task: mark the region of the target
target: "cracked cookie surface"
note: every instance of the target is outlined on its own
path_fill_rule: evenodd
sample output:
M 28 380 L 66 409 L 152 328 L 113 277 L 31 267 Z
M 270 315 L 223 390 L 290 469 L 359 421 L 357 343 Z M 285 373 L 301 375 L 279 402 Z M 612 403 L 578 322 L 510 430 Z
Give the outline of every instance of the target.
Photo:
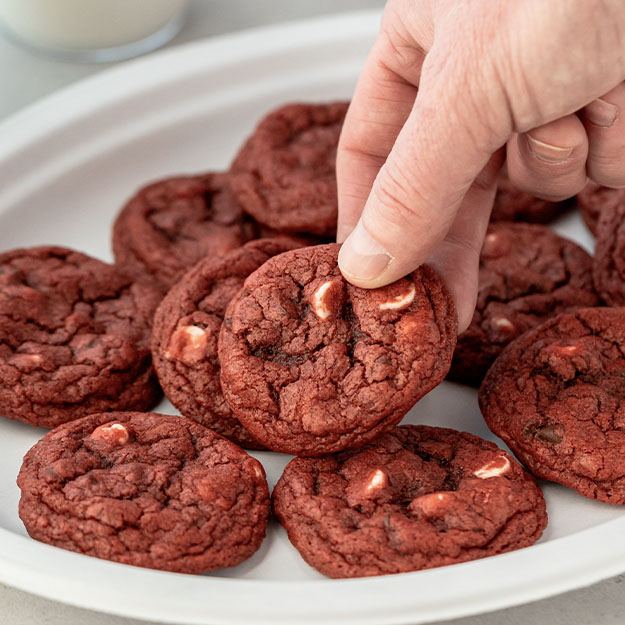
M 261 223 L 280 231 L 305 232 L 322 236 L 333 236 L 336 230 L 337 212 L 337 199 L 335 165 L 337 145 L 348 102 L 336 102 L 327 104 L 289 104 L 270 113 L 262 120 L 236 157 L 231 168 L 231 186 L 233 194 L 246 211 Z
M 506 175 L 502 173 L 498 181 L 498 187 L 491 215 L 491 222 L 504 221 L 516 221 L 534 223 L 549 223 L 569 209 L 572 201 L 554 202 L 546 201 L 518 189 L 511 183 Z
M 612 210 L 621 204 L 625 204 L 625 190 L 621 189 L 614 189 L 598 185 L 593 182 L 589 182 L 586 186 L 576 197 L 577 205 L 584 221 L 590 232 L 596 236 L 597 232 L 600 215 L 603 210 Z
M 13 250 L 0 255 L 0 411 L 3 416 L 44 427 L 51 427 L 92 412 L 117 409 L 142 410 L 152 408 L 160 395 L 152 365 L 149 342 L 152 317 L 160 299 L 160 292 L 146 285 L 136 284 L 112 266 L 69 249 L 57 247 L 38 247 Z
M 21 494 L 19 514 L 32 538 L 60 547 L 88 555 L 132 565 L 188 573 L 199 573 L 240 563 L 255 552 L 264 538 L 269 510 L 268 488 L 262 466 L 240 448 L 190 419 L 149 413 L 112 413 L 89 415 L 51 431 L 26 454 L 18 479 Z
M 531 545 L 540 537 L 547 523 L 545 504 L 542 494 L 532 479 L 509 455 L 492 443 L 463 432 L 425 426 L 401 426 L 391 430 L 363 449 L 315 459 L 296 458 L 288 464 L 272 495 L 274 511 L 294 545 L 309 564 L 330 577 L 355 577 L 405 572 L 467 561 Z
M 208 173 L 202 175 L 167 178 L 152 183 L 139 190 L 125 205 L 116 219 L 113 230 L 113 248 L 117 264 L 136 279 L 158 284 L 162 291 L 166 291 L 189 269 L 202 258 L 208 255 L 220 256 L 254 238 L 256 234 L 256 225 L 245 214 L 230 192 L 228 185 L 228 175 L 224 173 Z
M 602 197 L 609 197 L 610 203 L 604 203 L 600 212 L 596 230 L 596 242 L 593 271 L 595 286 L 602 299 L 611 306 L 625 306 L 625 190 L 606 190 Z
M 438 275 L 427 265 L 389 286 L 373 290 L 360 289 L 346 282 L 337 267 L 338 244 L 297 249 L 272 258 L 246 280 L 244 287 L 228 306 L 219 339 L 222 390 L 232 410 L 254 437 L 270 449 L 304 455 L 318 455 L 365 444 L 397 423 L 414 403 L 440 382 L 448 371 L 457 331 L 456 313 L 452 299 Z
M 220 368 L 217 351 L 218 336 L 227 305 L 242 287 L 246 278 L 272 256 L 297 247 L 290 239 L 276 238 L 253 241 L 219 259 L 208 258 L 201 261 L 169 292 L 160 305 L 155 316 L 152 344 L 155 367 L 165 394 L 181 412 L 244 447 L 258 449 L 262 447 L 243 427 L 228 406 L 223 395 L 219 378 Z
M 525 334 L 507 347 L 487 374 L 479 393 L 480 407 L 490 429 L 504 440 L 519 458 L 536 476 L 553 481 L 574 489 L 586 496 L 611 503 L 625 503 L 625 345 L 625 310 L 617 308 L 589 308 L 557 316 Z
M 594 288 L 592 274 L 592 259 L 589 254 L 572 241 L 559 236 L 544 226 L 501 222 L 489 226 L 481 253 L 476 308 L 469 328 L 459 336 L 449 378 L 469 384 L 479 385 L 489 367 L 505 346 L 518 336 L 552 316 L 578 308 L 599 305 L 599 299 Z

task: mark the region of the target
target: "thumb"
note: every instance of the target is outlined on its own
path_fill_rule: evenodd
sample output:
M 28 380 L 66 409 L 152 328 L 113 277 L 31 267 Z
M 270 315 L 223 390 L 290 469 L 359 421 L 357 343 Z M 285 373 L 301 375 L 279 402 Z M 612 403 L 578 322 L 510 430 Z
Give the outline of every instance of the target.
M 475 86 L 481 84 L 491 87 L 485 79 L 459 70 L 462 64 L 448 58 L 446 63 L 438 63 L 436 53 L 433 48 L 426 58 L 415 104 L 386 161 L 378 173 L 359 221 L 342 246 L 339 257 L 339 265 L 346 279 L 355 285 L 367 288 L 383 286 L 411 272 L 424 262 L 444 239 L 452 226 L 465 196 L 493 153 L 505 143 L 511 124 L 508 119 L 505 97 L 498 108 L 493 101 L 496 89 L 479 91 Z M 505 112 L 498 121 L 494 114 L 497 110 Z M 486 201 L 483 208 L 487 214 L 491 207 Z

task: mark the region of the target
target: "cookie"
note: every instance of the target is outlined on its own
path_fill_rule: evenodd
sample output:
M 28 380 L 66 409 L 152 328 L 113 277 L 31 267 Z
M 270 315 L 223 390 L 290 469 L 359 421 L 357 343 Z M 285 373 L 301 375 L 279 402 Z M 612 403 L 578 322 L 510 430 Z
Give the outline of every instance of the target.
M 625 504 L 625 385 L 625 310 L 617 308 L 589 308 L 557 316 L 525 334 L 507 347 L 487 374 L 479 394 L 480 406 L 490 429 L 504 440 L 517 456 L 536 476 L 565 485 L 588 497 L 611 503 Z
M 236 157 L 231 168 L 231 189 L 237 200 L 248 213 L 261 223 L 284 232 L 306 232 L 323 236 L 333 236 L 336 230 L 337 214 L 337 199 L 335 165 L 337 145 L 348 102 L 337 102 L 328 104 L 290 104 L 273 111 L 262 120 Z
M 463 562 L 529 546 L 540 537 L 547 523 L 545 503 L 541 492 L 532 479 L 509 455 L 492 443 L 469 434 L 448 429 L 423 426 L 400 426 L 386 433 L 365 449 L 314 459 L 296 458 L 288 464 L 272 495 L 275 514 L 288 533 L 289 539 L 309 564 L 330 578 L 357 577 L 406 572 Z
M 491 222 L 502 221 L 517 221 L 535 223 L 549 223 L 569 209 L 573 203 L 569 200 L 561 202 L 554 202 L 543 200 L 516 188 L 503 172 L 499 178 L 497 191 L 491 217 Z
M 42 427 L 52 427 L 92 412 L 118 409 L 139 410 L 149 409 L 158 401 L 160 394 L 152 365 L 149 347 L 150 328 L 154 311 L 160 300 L 160 293 L 151 287 L 134 283 L 114 267 L 69 249 L 58 247 L 36 247 L 0 253 L 0 415 Z
M 246 448 L 263 448 L 247 432 L 233 415 L 223 396 L 219 379 L 220 369 L 217 352 L 217 344 L 220 328 L 227 305 L 243 285 L 245 278 L 271 257 L 294 247 L 294 243 L 287 239 L 263 239 L 251 242 L 221 258 L 207 258 L 201 261 L 172 288 L 159 307 L 155 316 L 152 346 L 155 367 L 162 387 L 170 401 L 186 416 L 190 417 Z
M 489 367 L 506 345 L 519 335 L 553 315 L 580 307 L 598 305 L 599 300 L 594 289 L 592 275 L 592 259 L 581 247 L 540 225 L 501 222 L 489 226 L 480 257 L 478 292 L 476 308 L 469 328 L 459 337 L 450 372 L 451 379 L 478 386 Z
M 337 266 L 338 245 L 333 244 L 293 250 L 272 258 L 246 280 L 244 287 L 228 306 L 219 339 L 222 390 L 231 409 L 250 433 L 269 449 L 302 455 L 319 455 L 365 444 L 396 424 L 417 401 L 443 379 L 449 367 L 457 333 L 456 313 L 452 299 L 439 276 L 427 265 L 387 287 L 371 290 L 356 288 L 344 280 Z
M 30 536 L 40 541 L 87 555 L 137 566 L 186 573 L 199 573 L 238 564 L 253 554 L 264 538 L 269 510 L 268 488 L 262 465 L 237 446 L 197 423 L 187 418 L 150 413 L 114 412 L 91 415 L 59 427 L 47 434 L 26 454 L 17 481 L 21 491 L 19 514 Z
M 603 210 L 613 210 L 619 206 L 625 204 L 625 189 L 614 189 L 598 185 L 593 182 L 589 182 L 585 188 L 576 196 L 577 205 L 584 221 L 591 233 L 596 235 L 600 215 Z
M 129 200 L 117 217 L 113 230 L 113 250 L 117 264 L 137 280 L 143 280 L 158 285 L 164 293 L 190 268 L 204 256 L 221 256 L 256 236 L 255 225 L 244 213 L 229 191 L 227 173 L 209 173 L 200 175 L 168 178 L 157 181 L 142 188 Z
M 596 242 L 593 269 L 593 275 L 595 287 L 602 300 L 611 306 L 625 306 L 625 201 L 618 201 L 604 207 L 601 211 L 596 231 Z

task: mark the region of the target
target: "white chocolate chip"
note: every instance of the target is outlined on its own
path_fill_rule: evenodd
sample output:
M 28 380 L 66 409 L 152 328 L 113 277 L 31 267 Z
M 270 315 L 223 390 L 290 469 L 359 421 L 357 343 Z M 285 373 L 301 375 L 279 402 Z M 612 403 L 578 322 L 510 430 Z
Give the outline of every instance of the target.
M 387 482 L 387 476 L 385 472 L 380 469 L 376 469 L 371 476 L 366 487 L 366 491 L 369 493 L 376 491 L 386 486 Z
M 413 512 L 417 512 L 422 513 L 426 516 L 435 516 L 445 510 L 448 506 L 450 495 L 445 492 L 436 492 L 424 495 L 423 495 L 412 500 L 408 507 Z
M 486 479 L 500 476 L 508 472 L 511 468 L 510 461 L 504 456 L 498 456 L 481 467 L 474 472 L 474 475 L 480 479 Z
M 111 423 L 99 426 L 92 432 L 91 437 L 96 440 L 102 441 L 111 445 L 124 446 L 130 439 L 130 434 L 126 427 L 120 423 Z
M 330 317 L 332 313 L 332 311 L 325 300 L 326 294 L 332 285 L 332 281 L 326 281 L 319 286 L 312 295 L 312 300 L 311 304 L 315 313 L 320 319 L 324 320 Z
M 41 364 L 43 361 L 43 357 L 38 354 L 15 354 L 10 360 L 11 364 L 18 366 L 27 367 L 35 366 Z
M 513 331 L 515 328 L 514 324 L 510 320 L 506 318 L 500 317 L 502 318 L 494 318 L 493 321 L 494 325 L 499 329 L 509 331 Z
M 206 354 L 206 348 L 208 340 L 208 332 L 204 329 L 194 325 L 187 325 L 179 328 L 172 334 L 168 349 L 165 354 L 165 357 L 170 360 L 179 360 L 186 363 L 193 363 L 202 360 Z
M 409 290 L 406 293 L 396 296 L 390 300 L 382 303 L 378 306 L 380 310 L 399 310 L 409 306 L 414 300 L 416 293 L 416 288 L 412 283 Z

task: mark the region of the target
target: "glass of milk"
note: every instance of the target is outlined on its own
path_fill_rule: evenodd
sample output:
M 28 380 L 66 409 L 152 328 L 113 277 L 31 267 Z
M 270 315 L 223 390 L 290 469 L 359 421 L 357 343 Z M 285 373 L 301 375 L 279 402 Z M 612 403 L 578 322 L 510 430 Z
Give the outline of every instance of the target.
M 185 9 L 189 0 L 0 0 L 0 23 L 9 35 L 19 42 L 69 60 L 88 62 L 110 62 L 128 58 L 151 51 L 165 44 L 178 33 L 183 23 Z

